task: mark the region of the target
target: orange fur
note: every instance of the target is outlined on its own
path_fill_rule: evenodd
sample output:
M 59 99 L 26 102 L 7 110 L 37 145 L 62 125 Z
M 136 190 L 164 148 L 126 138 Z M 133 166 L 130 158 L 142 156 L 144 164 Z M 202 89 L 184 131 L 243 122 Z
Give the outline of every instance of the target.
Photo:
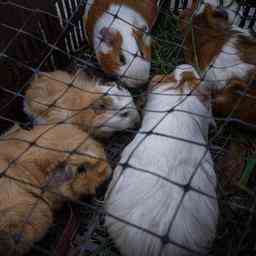
M 2 191 L 0 198 L 0 208 L 1 212 L 0 229 L 0 238 L 5 237 L 5 241 L 0 243 L 0 254 L 13 256 L 22 255 L 28 252 L 35 242 L 41 239 L 46 233 L 53 221 L 53 212 L 62 206 L 63 202 L 69 200 L 77 200 L 83 195 L 90 194 L 94 194 L 97 186 L 104 182 L 109 175 L 110 169 L 106 159 L 103 147 L 86 133 L 72 125 L 63 124 L 54 127 L 49 125 L 41 127 L 37 127 L 29 131 L 15 127 L 5 135 L 0 138 L 0 165 L 2 171 L 7 170 L 5 174 L 0 179 L 0 186 Z M 81 166 L 85 168 L 85 172 L 78 172 Z M 15 237 L 20 237 L 20 240 L 15 242 Z
M 150 61 L 151 59 L 151 46 L 149 45 L 150 46 L 145 45 L 145 42 L 143 38 L 145 35 L 145 33 L 141 31 L 133 29 L 133 34 L 138 44 L 139 48 L 141 52 L 141 54 L 146 60 Z
M 155 75 L 151 80 L 148 86 L 148 88 L 150 91 L 158 87 L 163 86 L 167 83 L 172 82 L 176 83 L 177 81 L 174 76 L 175 75 L 167 75 L 157 74 L 159 75 Z
M 121 65 L 120 61 L 119 54 L 121 50 L 122 42 L 123 40 L 121 35 L 120 32 L 116 31 L 118 32 L 112 32 L 112 39 L 111 41 L 112 45 L 111 49 L 113 50 L 109 51 L 109 53 L 103 53 L 101 52 L 97 54 L 97 55 L 99 62 L 104 70 L 104 71 L 106 74 L 110 74 L 114 71 L 112 70 L 118 70 L 120 65 Z

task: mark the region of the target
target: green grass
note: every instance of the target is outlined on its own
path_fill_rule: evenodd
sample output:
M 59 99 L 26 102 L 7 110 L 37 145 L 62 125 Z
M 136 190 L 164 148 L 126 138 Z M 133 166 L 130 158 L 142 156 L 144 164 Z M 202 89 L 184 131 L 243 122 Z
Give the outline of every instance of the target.
M 176 16 L 168 14 L 161 13 L 158 18 L 153 30 L 152 37 L 153 35 L 153 42 L 154 48 L 153 46 L 152 61 L 153 73 L 167 74 L 170 73 L 179 62 L 182 54 L 180 42 L 181 42 L 178 32 L 178 20 Z

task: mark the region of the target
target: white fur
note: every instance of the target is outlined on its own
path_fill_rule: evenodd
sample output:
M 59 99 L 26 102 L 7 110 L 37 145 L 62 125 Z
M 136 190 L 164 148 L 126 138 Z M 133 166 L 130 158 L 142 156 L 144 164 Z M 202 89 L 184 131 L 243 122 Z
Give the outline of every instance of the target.
M 122 48 L 122 52 L 126 60 L 126 64 L 120 67 L 116 72 L 127 85 L 131 87 L 135 87 L 146 82 L 149 78 L 150 66 L 150 62 L 140 57 L 134 58 L 134 54 L 139 54 L 138 50 L 138 46 L 136 41 L 132 33 L 132 29 L 136 28 L 142 28 L 148 25 L 144 18 L 140 14 L 128 7 L 124 5 L 117 5 L 113 4 L 98 20 L 95 26 L 94 31 L 94 47 L 96 54 L 100 51 L 102 51 L 102 45 L 104 48 L 104 43 L 100 39 L 100 32 L 103 27 L 111 27 L 111 29 L 118 31 L 121 33 L 123 40 Z M 116 14 L 122 19 L 112 17 Z
M 218 89 L 225 87 L 227 83 L 230 79 L 235 77 L 237 78 L 244 79 L 248 76 L 249 72 L 256 68 L 255 66 L 244 62 L 240 59 L 239 54 L 239 50 L 236 45 L 237 38 L 237 34 L 235 34 L 223 47 L 219 55 L 215 57 L 211 64 L 212 65 L 206 72 L 205 80 L 207 85 L 214 85 Z M 247 30 L 238 29 L 235 25 L 232 30 L 238 31 L 242 34 L 249 37 L 250 36 Z
M 112 48 L 108 46 L 108 45 L 104 43 L 104 44 L 101 45 L 101 52 L 105 54 L 109 54 L 107 53 L 111 52 Z
M 179 91 L 162 86 L 156 89 L 149 95 L 141 129 L 134 139 L 123 151 L 120 163 L 129 163 L 124 169 L 120 164 L 114 172 L 114 176 L 106 196 L 106 212 L 112 216 L 107 215 L 106 222 L 109 233 L 124 256 L 158 256 L 161 249 L 161 244 L 158 238 L 126 223 L 123 223 L 120 219 L 148 230 L 159 236 L 163 236 L 167 234 L 172 241 L 196 252 L 194 254 L 171 243 L 166 244 L 161 255 L 170 256 L 200 255 L 197 253 L 206 253 L 208 247 L 210 247 L 215 236 L 216 227 L 218 216 L 218 204 L 216 198 L 216 178 L 210 153 L 202 146 L 180 140 L 179 138 L 198 143 L 207 144 L 208 128 L 210 119 L 182 112 L 189 111 L 196 114 L 209 116 L 210 114 L 196 96 L 181 96 Z M 191 186 L 213 197 L 211 198 L 190 190 L 186 194 L 176 217 L 174 217 L 175 212 L 184 193 L 182 188 L 166 180 L 170 180 L 183 185 L 188 183 L 201 159 L 201 163 L 191 182 Z M 147 135 L 142 132 L 149 132 L 154 128 L 155 134 Z M 182 111 L 165 112 L 174 107 Z M 175 76 L 178 77 L 180 71 L 176 70 Z M 178 84 L 168 83 L 174 88 Z M 139 169 L 147 170 L 152 173 L 146 173 Z M 160 175 L 161 177 L 154 176 L 153 174 Z M 117 216 L 118 220 L 112 217 Z M 170 225 L 173 218 L 174 222 Z
M 106 112 L 104 119 L 101 119 L 98 124 L 100 132 L 106 134 L 110 134 L 115 131 L 119 131 L 134 127 L 135 124 L 140 121 L 140 118 L 132 97 L 128 90 L 121 87 L 114 86 L 112 85 L 111 87 L 107 86 L 102 86 L 102 90 L 107 94 L 105 95 L 111 96 L 112 100 L 112 106 Z M 125 118 L 123 115 L 125 112 L 127 115 Z
M 182 79 L 184 72 L 192 72 L 194 75 L 196 79 L 200 79 L 200 77 L 192 66 L 188 64 L 184 64 L 177 66 L 174 72 L 174 76 L 178 83 L 179 82 L 182 80 Z

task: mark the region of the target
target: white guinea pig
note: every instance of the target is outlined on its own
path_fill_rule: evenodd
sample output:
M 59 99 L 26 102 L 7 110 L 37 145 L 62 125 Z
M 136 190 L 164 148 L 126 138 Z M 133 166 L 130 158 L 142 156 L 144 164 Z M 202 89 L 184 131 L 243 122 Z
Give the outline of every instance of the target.
M 78 126 L 92 135 L 102 137 L 110 136 L 113 132 L 131 128 L 140 120 L 139 114 L 134 103 L 131 95 L 126 89 L 119 87 L 114 83 L 101 84 L 100 80 L 88 77 L 83 71 L 79 70 L 74 74 L 58 70 L 53 72 L 43 73 L 34 79 L 26 92 L 25 99 L 24 110 L 28 115 L 32 115 L 36 124 L 45 123 L 53 123 L 60 122 L 71 123 Z
M 114 176 L 106 195 L 106 224 L 108 231 L 123 255 L 128 256 L 138 255 L 143 256 L 173 256 L 202 255 L 208 252 L 215 237 L 216 227 L 218 219 L 218 203 L 216 197 L 216 177 L 211 156 L 207 146 L 208 128 L 212 118 L 209 108 L 209 97 L 204 88 L 198 85 L 198 77 L 191 65 L 182 65 L 177 67 L 174 73 L 153 89 L 152 93 L 149 94 L 145 110 L 142 126 L 136 137 L 123 151 L 120 163 L 114 172 Z M 190 87 L 196 88 L 192 94 L 188 95 L 191 91 Z
M 149 78 L 151 63 L 151 39 L 149 33 L 157 14 L 157 5 L 155 0 L 151 0 L 147 1 L 143 0 L 139 1 L 135 0 L 91 0 L 87 2 L 84 18 L 85 27 L 89 42 L 93 46 L 97 59 L 105 73 L 118 77 L 130 87 L 136 87 L 147 82 Z

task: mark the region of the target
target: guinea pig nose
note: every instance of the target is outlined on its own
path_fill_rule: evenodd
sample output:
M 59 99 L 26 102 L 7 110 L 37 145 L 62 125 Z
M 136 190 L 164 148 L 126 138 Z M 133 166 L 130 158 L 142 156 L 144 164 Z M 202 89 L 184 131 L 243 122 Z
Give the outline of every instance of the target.
M 218 7 L 217 9 L 216 7 L 216 12 L 218 16 L 220 16 L 225 19 L 227 20 L 228 18 L 228 14 L 226 10 L 222 8 Z
M 85 165 L 83 164 L 82 164 L 78 166 L 77 171 L 78 174 L 85 173 L 87 172 L 87 169 Z

